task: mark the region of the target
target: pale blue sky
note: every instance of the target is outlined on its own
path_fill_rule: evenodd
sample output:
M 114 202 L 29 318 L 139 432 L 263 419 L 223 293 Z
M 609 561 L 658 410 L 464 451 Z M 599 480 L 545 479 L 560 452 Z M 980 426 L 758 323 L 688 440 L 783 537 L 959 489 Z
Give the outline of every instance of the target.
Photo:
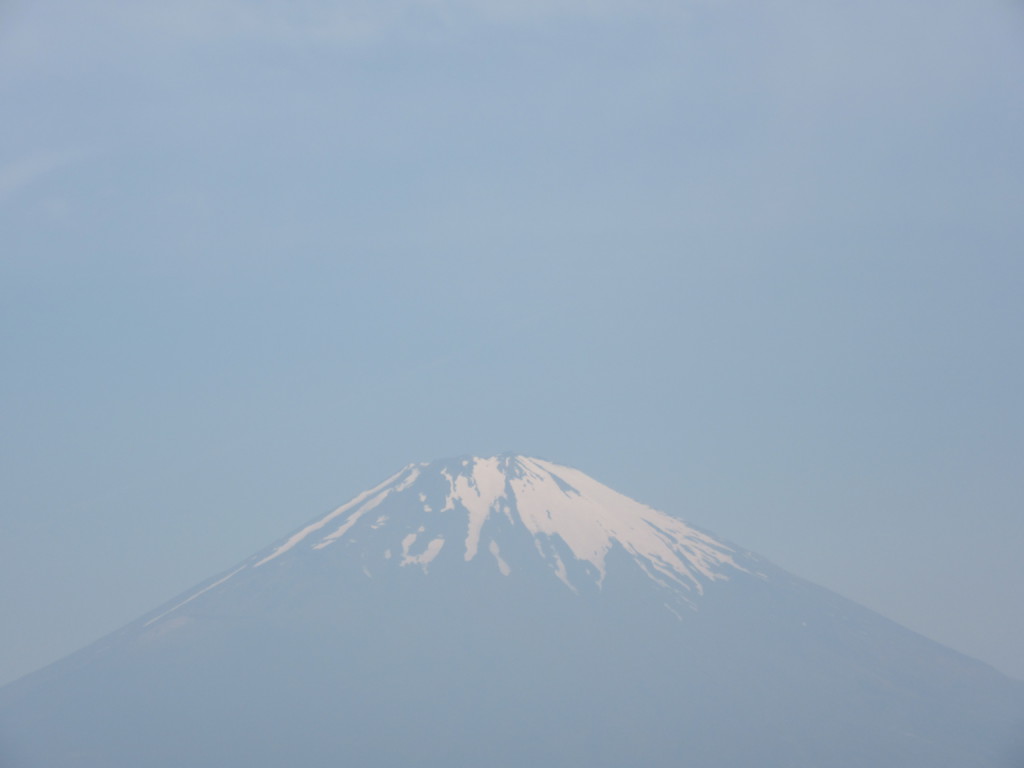
M 1024 353 L 1024 8 L 991 0 L 880 2 L 550 2 L 245 3 L 239 0 L 78 4 L 41 0 L 0 3 L 0 609 L 0 681 L 8 680 L 84 645 L 382 479 L 406 463 L 465 453 L 524 452 L 576 466 L 637 499 L 680 515 L 928 635 L 1024 679 Z

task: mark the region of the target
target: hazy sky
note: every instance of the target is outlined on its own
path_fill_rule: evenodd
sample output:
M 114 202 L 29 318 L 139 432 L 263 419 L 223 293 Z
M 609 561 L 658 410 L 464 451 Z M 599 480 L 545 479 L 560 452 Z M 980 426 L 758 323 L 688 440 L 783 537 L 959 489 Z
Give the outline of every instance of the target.
M 0 683 L 57 659 L 230 565 L 411 462 L 467 453 L 523 452 L 576 466 L 620 491 L 696 523 L 944 643 L 1024 679 L 1024 6 L 1014 1 L 652 0 L 424 0 L 417 2 L 0 1 Z

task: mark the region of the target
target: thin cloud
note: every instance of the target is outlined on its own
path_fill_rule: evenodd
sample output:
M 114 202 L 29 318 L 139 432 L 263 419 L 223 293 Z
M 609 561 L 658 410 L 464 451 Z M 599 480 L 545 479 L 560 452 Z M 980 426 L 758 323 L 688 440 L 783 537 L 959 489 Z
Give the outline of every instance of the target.
M 0 204 L 8 203 L 45 178 L 73 161 L 75 155 L 67 152 L 44 151 L 23 156 L 0 167 Z
M 400 0 L 396 2 L 368 2 L 364 0 L 349 0 L 340 3 L 315 0 L 300 3 L 270 2 L 255 4 L 241 0 L 211 0 L 170 4 L 153 2 L 126 3 L 119 0 L 106 5 L 106 21 L 127 31 L 143 32 L 161 37 L 206 42 L 225 40 L 284 42 L 367 43 L 395 32 L 451 30 L 475 22 L 498 24 L 526 24 L 554 18 L 612 18 L 641 13 L 676 13 L 679 5 L 660 0 L 475 0 Z

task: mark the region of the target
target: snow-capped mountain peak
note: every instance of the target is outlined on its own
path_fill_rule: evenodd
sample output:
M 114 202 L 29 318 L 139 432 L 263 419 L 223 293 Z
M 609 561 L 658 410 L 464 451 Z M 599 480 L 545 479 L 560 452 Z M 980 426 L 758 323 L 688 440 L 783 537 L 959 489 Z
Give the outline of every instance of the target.
M 305 551 L 320 552 L 348 541 L 379 548 L 380 559 L 403 566 L 416 565 L 426 568 L 439 556 L 460 557 L 467 562 L 489 556 L 497 569 L 507 576 L 515 569 L 501 553 L 509 543 L 502 540 L 501 530 L 525 530 L 531 535 L 536 553 L 549 562 L 556 575 L 570 587 L 575 587 L 568 566 L 588 564 L 593 578 L 600 584 L 607 574 L 607 555 L 617 544 L 654 580 L 700 592 L 703 580 L 725 578 L 725 567 L 738 568 L 728 546 L 672 517 L 624 496 L 575 469 L 535 458 L 511 455 L 412 464 L 328 514 L 302 528 L 252 563 L 253 568 L 264 567 L 281 557 Z

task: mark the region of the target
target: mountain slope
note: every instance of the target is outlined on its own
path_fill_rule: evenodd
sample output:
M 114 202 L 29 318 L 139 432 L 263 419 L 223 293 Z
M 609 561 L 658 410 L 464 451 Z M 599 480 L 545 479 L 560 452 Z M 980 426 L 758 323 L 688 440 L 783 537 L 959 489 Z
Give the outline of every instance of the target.
M 411 465 L 349 502 L 87 649 L 0 691 L 0 757 L 16 768 L 87 766 L 359 765 L 620 766 L 934 766 L 1020 767 L 1017 737 L 1024 722 L 1024 686 L 676 519 L 628 499 L 574 469 L 527 457 L 501 456 Z

